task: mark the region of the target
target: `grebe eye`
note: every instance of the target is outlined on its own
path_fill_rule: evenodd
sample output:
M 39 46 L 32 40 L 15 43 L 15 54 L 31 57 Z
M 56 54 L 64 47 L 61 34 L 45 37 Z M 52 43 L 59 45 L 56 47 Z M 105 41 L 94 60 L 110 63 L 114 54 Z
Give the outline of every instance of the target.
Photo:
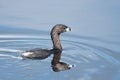
M 65 27 L 62 29 L 67 29 Z

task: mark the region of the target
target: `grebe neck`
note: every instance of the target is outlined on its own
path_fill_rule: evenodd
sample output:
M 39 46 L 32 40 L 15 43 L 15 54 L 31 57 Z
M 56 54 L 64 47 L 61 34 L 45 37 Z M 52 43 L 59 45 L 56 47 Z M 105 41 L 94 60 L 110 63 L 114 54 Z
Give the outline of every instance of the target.
M 62 48 L 59 37 L 60 34 L 54 33 L 52 33 L 51 36 L 53 44 L 53 49 L 58 49 L 62 51 Z
M 57 65 L 55 64 L 59 63 L 61 57 L 62 49 L 62 48 L 59 37 L 60 34 L 58 34 L 55 32 L 56 33 L 51 33 L 51 36 L 53 44 L 53 49 L 59 49 L 57 50 L 59 51 L 55 52 L 54 53 L 53 59 L 51 63 L 53 65 Z

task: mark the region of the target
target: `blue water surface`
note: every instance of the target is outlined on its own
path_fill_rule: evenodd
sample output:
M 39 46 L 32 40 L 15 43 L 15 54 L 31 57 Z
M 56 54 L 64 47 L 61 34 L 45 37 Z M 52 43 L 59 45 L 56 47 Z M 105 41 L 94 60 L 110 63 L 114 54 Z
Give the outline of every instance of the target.
M 43 48 L 48 49 L 52 48 L 52 43 L 50 38 L 47 37 L 50 35 L 45 35 L 45 37 L 41 37 L 41 35 L 35 37 L 29 36 L 28 35 L 26 39 L 24 35 L 22 36 L 17 35 L 17 36 L 4 35 L 4 37 L 3 39 L 1 35 L 0 44 L 1 44 L 0 49 L 0 73 L 1 71 L 0 79 L 3 80 L 21 80 L 19 79 L 28 80 L 39 80 L 37 79 L 44 80 L 48 79 L 53 80 L 97 80 L 108 80 L 106 79 L 113 80 L 118 80 L 120 79 L 119 74 L 120 76 L 120 70 L 119 65 L 120 67 L 120 62 L 119 41 L 117 44 L 111 41 L 110 42 L 108 41 L 94 38 L 78 36 L 76 37 L 72 35 L 67 35 L 67 32 L 66 34 L 61 36 L 61 41 L 63 48 L 63 52 L 61 57 L 61 61 L 71 64 L 73 64 L 75 65 L 72 69 L 64 71 L 58 72 L 56 72 L 52 71 L 51 64 L 50 65 L 53 56 L 51 56 L 48 58 L 44 60 L 22 60 L 20 56 L 23 51 L 35 48 Z
M 120 80 L 120 24 L 119 25 L 120 18 L 120 0 L 111 1 L 113 0 L 94 0 L 90 1 L 86 0 L 65 0 L 49 0 L 51 1 L 43 0 L 19 0 L 21 1 L 15 0 L 11 0 L 7 1 L 5 0 L 1 0 L 0 3 L 0 80 Z M 61 57 L 61 61 L 75 66 L 69 70 L 58 72 L 53 72 L 51 65 L 51 61 L 54 55 L 52 55 L 46 59 L 42 60 L 23 60 L 20 55 L 25 51 L 36 48 L 48 49 L 52 49 L 52 42 L 50 36 L 50 31 L 54 25 L 60 23 L 70 26 L 72 30 L 71 32 L 61 34 L 60 38 L 63 50 Z

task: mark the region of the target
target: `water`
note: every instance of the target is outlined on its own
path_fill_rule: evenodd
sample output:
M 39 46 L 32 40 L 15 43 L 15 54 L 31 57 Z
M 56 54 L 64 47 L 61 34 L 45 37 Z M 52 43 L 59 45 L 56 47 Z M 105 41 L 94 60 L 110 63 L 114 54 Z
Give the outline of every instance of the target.
M 45 0 L 6 0 L 0 0 L 0 80 L 57 80 L 120 80 L 120 0 L 49 0 L 51 1 Z M 52 44 L 49 33 L 51 29 L 54 25 L 60 23 L 64 24 L 72 28 L 72 32 L 62 34 L 60 38 L 61 38 L 62 48 L 63 46 L 63 52 L 61 57 L 61 61 L 75 66 L 69 70 L 58 72 L 53 72 L 51 66 L 51 62 L 53 55 L 48 58 L 44 60 L 23 60 L 20 56 L 24 51 L 36 48 L 50 49 L 52 48 Z
M 66 33 L 61 35 L 61 42 L 63 47 L 63 51 L 61 61 L 71 64 L 73 64 L 76 66 L 71 69 L 66 71 L 56 72 L 52 71 L 50 62 L 51 62 L 53 56 L 51 56 L 48 58 L 44 60 L 22 60 L 22 58 L 20 56 L 23 51 L 35 48 L 43 48 L 48 49 L 52 48 L 52 43 L 50 38 L 49 35 L 45 34 L 46 35 L 42 36 L 44 33 L 41 35 L 32 37 L 28 35 L 29 36 L 19 35 L 15 36 L 11 35 L 2 35 L 0 39 L 0 73 L 0 80 L 39 80 L 47 80 L 45 79 L 54 80 L 100 80 L 119 80 L 120 78 L 120 67 L 119 69 L 120 63 L 120 52 L 119 48 L 120 42 L 116 42 L 93 37 L 81 36 L 68 34 Z

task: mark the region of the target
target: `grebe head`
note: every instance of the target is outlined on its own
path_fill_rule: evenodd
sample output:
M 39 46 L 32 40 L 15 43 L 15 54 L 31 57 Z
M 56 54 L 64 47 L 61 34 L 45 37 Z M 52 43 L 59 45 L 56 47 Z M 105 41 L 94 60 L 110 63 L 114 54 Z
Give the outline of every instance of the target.
M 58 33 L 59 34 L 65 32 L 71 31 L 71 28 L 63 24 L 56 24 L 53 28 L 51 32 L 51 33 L 54 32 Z

